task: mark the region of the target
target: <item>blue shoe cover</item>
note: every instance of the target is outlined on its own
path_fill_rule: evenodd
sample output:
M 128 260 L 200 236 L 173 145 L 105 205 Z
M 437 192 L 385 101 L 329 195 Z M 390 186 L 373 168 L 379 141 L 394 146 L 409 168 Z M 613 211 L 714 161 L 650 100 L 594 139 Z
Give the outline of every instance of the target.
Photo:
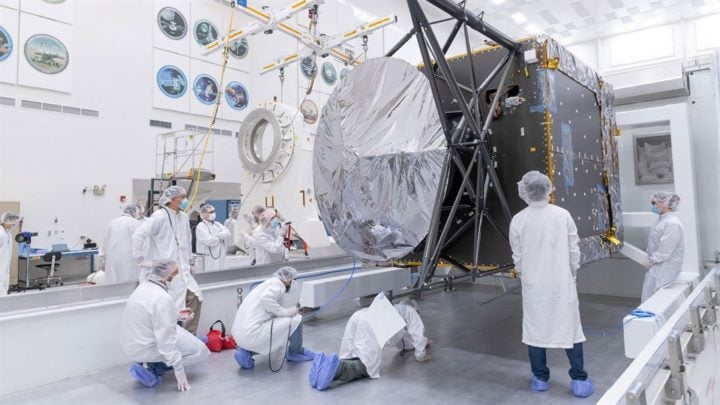
M 244 369 L 250 369 L 254 368 L 254 359 L 252 358 L 252 354 L 248 351 L 242 348 L 238 348 L 235 353 L 234 357 L 239 366 Z
M 535 376 L 533 376 L 531 383 L 531 389 L 536 392 L 541 392 L 548 391 L 550 387 L 550 386 L 549 382 L 540 380 L 540 379 Z
M 585 380 L 571 380 L 571 388 L 574 396 L 582 398 L 588 397 L 594 393 L 594 387 L 590 379 Z
M 147 387 L 154 387 L 161 383 L 161 378 L 157 376 L 147 369 L 140 364 L 136 363 L 130 367 L 129 371 L 132 376 L 138 381 L 142 384 Z
M 307 349 L 303 348 L 300 353 L 293 353 L 287 352 L 286 357 L 287 361 L 292 362 L 297 362 L 312 361 L 315 357 L 315 353 Z
M 340 360 L 337 354 L 331 354 L 329 355 L 325 355 L 325 360 L 321 365 L 320 369 L 317 376 L 316 389 L 321 390 L 321 391 L 326 389 L 330 386 L 333 381 L 339 367 Z
M 209 343 L 208 342 L 208 337 L 206 336 L 202 336 L 198 338 L 205 344 Z
M 310 385 L 314 388 L 316 387 L 318 378 L 318 373 L 322 367 L 322 363 L 325 361 L 326 357 L 323 353 L 316 353 L 309 373 L 309 379 Z

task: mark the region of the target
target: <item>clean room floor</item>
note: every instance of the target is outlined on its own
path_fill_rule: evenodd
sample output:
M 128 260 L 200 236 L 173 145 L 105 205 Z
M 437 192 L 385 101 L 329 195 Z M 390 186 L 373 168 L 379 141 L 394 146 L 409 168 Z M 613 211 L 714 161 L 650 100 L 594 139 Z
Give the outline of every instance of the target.
M 551 390 L 544 393 L 534 393 L 528 388 L 531 377 L 526 348 L 521 342 L 521 297 L 518 290 L 504 296 L 499 288 L 468 283 L 457 285 L 457 291 L 428 293 L 420 304 L 420 313 L 425 323 L 427 334 L 434 342 L 431 352 L 433 359 L 426 363 L 417 363 L 412 354 L 401 357 L 396 349 L 385 349 L 380 380 L 365 379 L 320 392 L 311 388 L 308 382 L 310 362 L 288 364 L 276 374 L 268 370 L 268 356 L 258 354 L 254 370 L 239 370 L 230 351 L 211 354 L 207 362 L 187 369 L 192 390 L 184 393 L 177 392 L 172 372 L 166 374 L 162 385 L 151 389 L 143 387 L 128 374 L 129 364 L 0 397 L 0 403 L 66 404 L 209 403 L 344 404 L 377 404 L 413 401 L 423 404 L 526 404 L 534 402 L 558 404 L 595 403 L 631 362 L 623 355 L 623 340 L 620 328 L 622 318 L 639 304 L 637 299 L 581 295 L 581 313 L 587 341 L 584 346 L 586 368 L 595 384 L 595 394 L 587 399 L 573 398 L 569 386 L 568 363 L 563 350 L 548 350 L 548 364 L 551 369 Z M 350 300 L 338 303 L 304 323 L 305 346 L 316 351 L 332 352 L 338 350 L 347 319 L 356 308 Z

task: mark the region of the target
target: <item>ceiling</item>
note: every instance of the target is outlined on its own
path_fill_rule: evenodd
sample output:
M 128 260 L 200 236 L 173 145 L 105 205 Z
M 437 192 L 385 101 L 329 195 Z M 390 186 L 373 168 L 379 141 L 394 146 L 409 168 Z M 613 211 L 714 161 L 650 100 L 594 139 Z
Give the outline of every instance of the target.
M 487 22 L 511 37 L 518 38 L 541 32 L 549 34 L 567 45 L 644 28 L 720 12 L 720 0 L 569 0 L 565 1 L 553 0 L 468 0 L 466 7 L 476 13 L 485 12 L 484 17 Z M 399 26 L 404 32 L 411 27 L 406 0 L 325 0 L 338 2 L 376 16 L 396 13 L 399 18 Z M 420 0 L 430 20 L 444 18 L 448 16 L 425 1 Z M 449 31 L 453 23 L 441 25 L 439 32 Z

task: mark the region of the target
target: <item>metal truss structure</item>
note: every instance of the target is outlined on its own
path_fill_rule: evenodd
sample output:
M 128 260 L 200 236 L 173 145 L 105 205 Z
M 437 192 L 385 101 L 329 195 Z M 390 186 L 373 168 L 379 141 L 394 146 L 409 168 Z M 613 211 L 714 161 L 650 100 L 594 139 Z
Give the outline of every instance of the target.
M 319 6 L 323 4 L 325 0 L 298 0 L 287 6 L 276 11 L 268 8 L 258 9 L 252 6 L 239 4 L 236 0 L 215 0 L 220 3 L 236 9 L 255 20 L 246 26 L 232 31 L 226 36 L 206 45 L 203 55 L 208 55 L 223 49 L 228 41 L 236 41 L 260 33 L 271 33 L 276 30 L 284 33 L 303 43 L 304 47 L 301 51 L 281 57 L 274 61 L 262 66 L 260 74 L 264 74 L 275 70 L 282 70 L 287 66 L 309 56 L 331 57 L 346 65 L 358 65 L 361 61 L 350 52 L 342 49 L 342 45 L 356 38 L 362 38 L 366 47 L 367 41 L 367 35 L 388 25 L 396 23 L 398 18 L 393 14 L 361 25 L 345 32 L 331 36 L 316 32 L 319 13 Z M 287 22 L 293 17 L 304 10 L 308 10 L 310 21 L 310 30 L 305 30 Z
M 509 224 L 511 217 L 511 211 L 496 171 L 496 163 L 492 155 L 488 140 L 492 118 L 484 115 L 481 106 L 481 96 L 492 82 L 500 76 L 498 89 L 504 88 L 513 61 L 519 54 L 520 45 L 484 21 L 481 15 L 476 15 L 465 9 L 465 1 L 457 4 L 447 0 L 426 0 L 431 4 L 448 14 L 450 18 L 442 21 L 455 20 L 455 24 L 445 43 L 441 46 L 432 27 L 436 22 L 429 22 L 418 0 L 407 0 L 413 27 L 385 56 L 391 56 L 414 37 L 416 37 L 438 111 L 448 148 L 440 178 L 440 185 L 436 198 L 429 231 L 425 242 L 420 271 L 421 276 L 414 291 L 419 293 L 436 285 L 444 284 L 448 288 L 448 280 L 432 283 L 432 279 L 439 260 L 444 260 L 467 271 L 466 277 L 475 277 L 488 275 L 509 270 L 512 266 L 503 266 L 487 271 L 480 272 L 479 260 L 483 221 L 492 221 L 488 213 L 487 202 L 491 195 L 498 200 L 503 215 Z M 468 100 L 465 96 L 449 65 L 445 54 L 455 40 L 460 29 L 464 30 L 467 53 L 471 54 L 468 30 L 474 30 L 507 50 L 507 53 L 487 77 L 476 77 L 472 58 L 467 58 L 471 71 L 472 97 Z M 471 268 L 443 254 L 445 248 L 470 227 L 474 227 L 473 259 Z M 463 195 L 471 199 L 475 214 L 457 230 L 450 234 Z M 457 112 L 450 113 L 443 105 L 439 87 L 441 80 L 446 85 L 459 105 L 461 116 L 457 120 Z M 450 185 L 454 176 L 462 179 L 462 183 L 454 199 L 449 198 Z M 502 91 L 496 91 L 488 111 L 494 111 L 499 102 Z M 493 229 L 501 234 L 504 239 L 508 240 L 507 230 L 494 225 Z

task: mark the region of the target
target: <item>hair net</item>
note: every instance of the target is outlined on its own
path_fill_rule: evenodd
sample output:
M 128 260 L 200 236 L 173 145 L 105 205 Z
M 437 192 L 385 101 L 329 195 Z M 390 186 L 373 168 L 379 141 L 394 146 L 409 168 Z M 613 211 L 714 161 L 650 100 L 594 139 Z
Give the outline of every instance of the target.
M 131 216 L 135 218 L 141 218 L 143 211 L 143 207 L 138 203 L 129 203 L 124 207 L 123 212 L 123 213 Z
M 162 196 L 159 201 L 159 204 L 161 207 L 166 205 L 173 199 L 181 195 L 185 195 L 186 191 L 183 187 L 179 186 L 171 186 L 164 191 Z
M 659 204 L 665 206 L 672 211 L 676 211 L 680 201 L 680 197 L 677 194 L 669 192 L 656 192 L 651 198 Z
M 168 259 L 163 259 L 156 261 L 153 265 L 151 276 L 152 276 L 158 279 L 165 279 L 172 273 L 173 269 L 178 268 L 177 264 L 174 260 Z
M 523 201 L 530 204 L 530 202 L 547 201 L 552 191 L 552 184 L 547 176 L 537 171 L 530 171 L 523 176 L 520 182 L 517 183 L 519 195 Z
M 277 277 L 282 281 L 286 283 L 296 279 L 297 275 L 297 271 L 293 268 L 288 266 L 285 266 L 280 268 L 273 274 Z
M 12 212 L 7 211 L 9 212 L 4 212 L 0 217 L 0 223 L 5 224 L 12 224 L 17 223 L 20 219 L 20 218 L 19 214 Z
M 260 216 L 265 210 L 265 208 L 261 206 L 258 205 L 258 206 L 253 207 L 251 211 L 253 215 L 257 219 L 259 220 Z
M 200 209 L 200 213 L 202 214 L 206 214 L 212 211 L 215 211 L 215 207 L 213 205 L 209 204 L 206 203 L 206 204 L 201 205 Z

